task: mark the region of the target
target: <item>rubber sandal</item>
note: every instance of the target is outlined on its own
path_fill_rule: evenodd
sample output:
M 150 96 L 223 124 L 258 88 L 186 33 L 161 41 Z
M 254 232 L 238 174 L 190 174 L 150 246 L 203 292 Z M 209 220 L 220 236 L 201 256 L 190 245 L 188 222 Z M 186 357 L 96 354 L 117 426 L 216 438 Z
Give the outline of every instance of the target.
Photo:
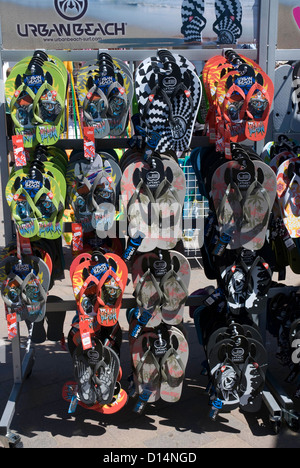
M 1 296 L 4 302 L 6 309 L 9 314 L 17 313 L 17 320 L 20 321 L 24 320 L 26 315 L 26 305 L 22 298 L 22 289 L 21 289 L 23 281 L 17 274 L 10 273 L 2 284 L 1 289 Z
M 140 335 L 136 340 L 130 340 L 130 349 L 134 380 L 136 389 L 139 395 L 143 394 L 145 390 L 147 391 L 148 403 L 152 403 L 159 400 L 160 396 L 160 384 L 159 379 L 160 375 L 159 370 L 157 367 L 157 356 L 155 355 L 154 346 L 157 341 L 158 343 L 158 337 L 157 332 L 153 329 Z M 142 372 L 142 376 L 136 374 L 137 367 Z M 147 353 L 146 357 L 144 358 L 145 353 Z M 140 381 L 144 382 L 146 383 L 140 383 Z M 149 352 L 146 351 L 150 348 Z
M 263 345 L 255 340 L 251 339 L 248 339 L 250 347 L 249 355 L 246 360 L 241 372 L 240 393 L 240 409 L 246 412 L 253 412 L 257 413 L 260 409 L 263 401 L 262 394 L 265 387 L 266 378 L 266 374 L 268 366 L 268 361 L 267 352 Z
M 92 212 L 92 226 L 93 226 L 100 238 L 101 233 L 108 232 L 112 227 L 114 223 L 116 214 L 116 189 L 112 178 L 108 175 L 106 171 L 101 171 L 96 177 L 91 188 L 88 200 L 89 208 Z
M 94 368 L 94 374 L 93 379 L 95 383 L 95 388 L 97 396 L 97 400 L 99 404 L 110 404 L 112 401 L 115 393 L 115 389 L 120 368 L 120 362 L 119 358 L 115 352 L 110 348 L 103 346 L 102 356 L 102 360 L 97 363 Z M 100 345 L 100 341 L 97 346 L 98 347 Z
M 189 356 L 189 350 L 188 343 L 185 336 L 183 334 L 177 327 L 172 327 L 168 330 L 169 338 L 169 343 L 170 347 L 162 357 L 160 362 L 161 374 L 161 380 L 160 395 L 163 400 L 172 403 L 179 401 L 182 391 L 186 368 Z
M 161 307 L 161 313 L 163 322 L 172 325 L 176 325 L 182 322 L 183 318 L 184 311 L 184 307 L 189 294 L 188 289 L 184 281 L 187 277 L 183 278 L 172 268 L 162 279 L 160 282 L 160 287 L 164 295 L 165 299 Z
M 271 79 L 265 74 L 263 74 L 264 81 L 263 85 L 256 83 L 251 89 L 247 96 L 247 112 L 249 117 L 246 122 L 245 133 L 246 138 L 253 141 L 260 141 L 266 138 L 271 109 L 274 97 L 274 85 Z
M 81 402 L 88 406 L 92 406 L 96 404 L 97 400 L 97 396 L 93 380 L 94 372 L 94 367 L 99 361 L 102 357 L 98 352 L 96 353 L 90 350 L 85 353 L 80 342 L 78 346 L 77 346 L 73 355 L 73 361 L 74 371 L 76 382 L 78 386 L 78 396 Z
M 184 0 L 182 4 L 181 9 L 182 23 L 181 32 L 184 36 L 184 40 L 187 42 L 202 42 L 202 32 L 206 25 L 207 21 L 204 15 L 205 9 L 204 0 Z

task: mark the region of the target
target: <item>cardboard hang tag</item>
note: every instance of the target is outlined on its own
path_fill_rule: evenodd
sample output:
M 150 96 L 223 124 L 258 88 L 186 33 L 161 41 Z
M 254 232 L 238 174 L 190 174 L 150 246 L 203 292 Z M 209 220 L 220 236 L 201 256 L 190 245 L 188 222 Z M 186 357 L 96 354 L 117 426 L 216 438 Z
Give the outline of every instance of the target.
M 85 127 L 84 130 L 84 157 L 89 160 L 94 160 L 96 152 L 95 149 L 95 131 L 94 127 Z

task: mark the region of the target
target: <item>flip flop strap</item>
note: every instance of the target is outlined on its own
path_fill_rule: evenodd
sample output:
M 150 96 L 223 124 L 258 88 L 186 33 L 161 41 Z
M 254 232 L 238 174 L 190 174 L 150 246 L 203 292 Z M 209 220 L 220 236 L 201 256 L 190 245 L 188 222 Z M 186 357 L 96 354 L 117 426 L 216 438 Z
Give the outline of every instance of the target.
M 125 91 L 124 87 L 119 84 L 121 83 L 116 82 L 112 83 L 108 89 L 107 95 L 108 103 L 109 108 L 110 108 L 110 104 L 109 101 L 111 97 L 111 93 L 116 89 L 118 89 L 119 93 L 118 98 L 123 100 L 122 101 L 126 104 L 126 111 L 127 109 L 128 101 L 126 92 Z M 121 90 L 124 90 L 123 95 Z M 117 115 L 117 116 L 119 119 L 120 115 Z M 123 112 L 121 115 L 123 115 L 125 113 Z M 113 95 L 112 97 L 114 97 Z
M 12 209 L 14 219 L 15 219 L 21 222 L 23 221 L 15 212 L 14 214 L 14 209 L 17 203 L 17 196 L 24 194 L 28 203 L 29 204 L 33 214 L 37 215 L 38 217 L 42 217 L 41 213 L 35 205 L 32 199 L 29 194 L 22 185 L 16 192 L 13 197 L 13 199 L 11 203 L 11 211 Z
M 266 118 L 270 110 L 270 96 L 266 88 L 258 83 L 255 83 L 251 88 L 248 93 L 246 97 L 247 108 L 246 111 L 250 119 L 258 121 L 264 121 Z M 268 104 L 265 109 L 262 116 L 258 119 L 254 117 L 248 109 L 250 101 L 254 94 L 257 90 L 261 92 L 266 98 Z
M 260 263 L 265 263 L 263 258 L 259 256 L 254 260 L 254 261 L 248 271 L 246 284 L 248 285 L 248 289 L 249 291 L 249 286 L 251 286 L 251 292 L 255 291 L 254 290 L 253 285 L 252 274 L 254 270 L 259 264 Z M 270 273 L 270 280 L 272 276 Z M 265 270 L 269 271 L 268 269 Z M 265 288 L 268 289 L 268 287 Z
M 149 109 L 153 100 L 155 96 L 162 96 L 165 103 L 168 107 L 168 114 L 169 112 L 168 120 L 172 123 L 174 123 L 172 108 L 172 102 L 167 93 L 157 84 L 151 91 L 149 94 L 149 97 L 144 108 L 142 118 L 145 123 L 148 113 Z M 177 85 L 172 94 L 174 98 L 181 90 L 190 102 L 191 110 L 191 116 L 194 108 L 193 100 L 190 91 L 182 82 Z M 149 98 L 152 97 L 152 99 Z
M 156 302 L 151 308 L 156 307 L 161 305 L 165 299 L 165 296 L 160 287 L 159 284 L 152 273 L 151 274 L 150 268 L 149 268 L 140 279 L 135 289 L 135 296 L 138 304 L 140 308 L 141 307 L 145 308 L 143 303 L 142 303 L 140 295 L 145 283 L 146 278 L 150 278 L 153 285 L 158 295 L 158 298 Z
M 180 356 L 177 352 L 175 348 L 172 346 L 165 354 L 161 360 L 160 366 L 161 376 L 161 381 L 164 382 L 168 383 L 171 387 L 175 387 L 182 383 L 184 379 L 185 375 L 185 367 L 183 362 Z M 167 374 L 164 369 L 164 366 L 167 362 L 169 358 L 175 356 L 176 360 L 178 363 L 182 371 L 182 375 L 179 377 L 174 377 L 169 374 L 170 373 Z
M 22 297 L 25 302 L 30 304 L 31 305 L 35 303 L 25 294 L 25 289 L 31 279 L 35 280 L 36 287 L 37 286 L 42 297 L 42 300 L 38 302 L 42 303 L 46 303 L 47 299 L 47 294 L 40 281 L 36 276 L 35 274 L 31 272 L 26 277 L 23 282 L 21 287 L 22 291 Z
M 179 207 L 181 207 L 181 208 L 177 214 L 176 220 L 174 221 L 174 225 L 176 225 L 181 218 L 182 214 L 182 205 L 179 199 L 178 193 L 177 192 L 174 186 L 169 182 L 167 178 L 163 178 L 165 179 L 161 182 L 154 195 L 156 204 L 157 204 L 157 200 L 161 195 L 166 187 L 167 187 L 167 191 L 171 193 Z M 161 212 L 159 209 L 159 219 L 161 225 L 162 215 L 161 217 Z M 170 203 L 166 203 L 169 205 L 170 207 Z
M 160 197 L 163 192 L 166 187 L 167 189 L 167 191 L 171 192 L 172 195 L 175 199 L 177 203 L 181 205 L 179 197 L 177 191 L 170 181 L 165 177 L 160 184 L 156 190 L 155 193 L 154 197 L 155 201 Z
M 7 281 L 2 283 L 1 290 L 2 297 L 6 305 L 10 307 L 16 305 L 16 306 L 19 304 L 15 304 L 9 299 L 7 297 L 4 293 L 5 288 L 7 288 L 9 283 L 13 280 L 17 281 L 20 287 L 20 291 L 22 292 L 22 287 L 23 281 L 19 276 L 12 273 L 10 273 L 7 277 Z M 20 300 L 21 298 L 21 293 L 20 295 Z
M 43 218 L 43 216 L 39 209 L 36 207 L 38 201 L 42 195 L 46 194 L 48 195 L 51 190 L 52 189 L 47 189 L 44 185 L 37 193 L 34 199 L 34 202 L 36 214 L 38 218 Z M 52 214 L 50 219 L 48 220 L 55 220 L 58 213 L 59 207 L 59 202 L 58 202 L 53 193 L 53 199 L 50 201 L 54 204 L 55 210 Z
M 242 376 L 242 375 L 241 371 L 238 366 L 237 366 L 229 359 L 228 354 L 227 355 L 224 361 L 221 365 L 218 376 L 216 380 L 215 385 L 218 388 L 220 388 L 220 384 L 222 380 L 222 376 L 223 374 L 221 370 L 223 366 L 227 366 L 232 368 L 237 376 L 237 380 L 235 385 L 235 389 L 238 393 Z
M 244 92 L 240 87 L 235 84 L 233 84 L 226 93 L 222 106 L 223 111 L 222 114 L 224 118 L 227 122 L 233 122 L 229 117 L 225 111 L 226 107 L 227 104 L 234 91 L 236 92 L 243 98 L 244 102 L 243 106 L 241 107 L 240 114 L 240 120 L 243 120 L 244 117 L 246 112 L 247 106 L 246 96 Z
M 18 129 L 19 125 L 20 127 L 20 123 L 16 118 L 14 114 L 13 109 L 22 91 L 25 91 L 31 98 L 33 102 L 32 103 L 32 107 L 36 95 L 33 92 L 29 86 L 28 86 L 24 83 L 22 83 L 15 91 L 10 103 L 10 114 L 14 123 Z
M 150 346 L 141 358 L 137 365 L 135 369 L 135 373 L 139 383 L 144 384 L 145 382 L 143 378 L 140 377 L 143 375 L 142 371 L 148 356 L 151 356 L 151 359 L 157 371 L 157 376 L 152 380 L 150 381 L 153 383 L 160 378 L 160 366 L 155 356 L 151 350 Z
M 243 216 L 241 219 L 241 228 L 245 221 L 249 223 L 249 219 L 245 212 L 245 204 L 248 198 L 256 187 L 259 187 L 263 196 L 264 196 L 266 200 L 268 205 L 268 209 L 263 220 L 259 225 L 255 227 L 256 230 L 261 228 L 261 226 L 264 226 L 266 222 L 269 218 L 272 210 L 271 201 L 270 197 L 266 189 L 262 186 L 260 182 L 256 179 L 250 186 L 247 191 L 246 195 L 243 199 L 242 210 L 243 208 Z
M 94 94 L 98 94 L 103 102 L 104 102 L 104 109 L 103 111 L 106 115 L 109 105 L 108 100 L 106 96 L 100 88 L 95 85 L 89 90 L 87 94 L 83 104 L 83 109 L 86 120 L 93 121 L 93 119 L 87 110 L 89 104 L 91 104 L 91 98 L 92 98 Z
M 180 286 L 184 292 L 186 297 L 181 300 L 178 305 L 180 306 L 184 304 L 186 302 L 186 298 L 189 296 L 189 292 L 186 286 L 183 282 L 182 280 L 172 267 L 172 269 L 162 278 L 162 279 L 160 283 L 161 288 L 166 298 L 165 302 L 164 302 L 163 306 L 169 303 L 168 298 L 168 297 L 165 293 L 165 285 L 168 280 L 173 277 Z
M 99 205 L 96 202 L 94 196 L 94 194 L 99 182 L 102 178 L 106 178 L 110 177 L 108 173 L 104 170 L 101 170 L 98 174 L 91 187 L 90 193 L 91 195 L 91 200 L 94 207 L 97 211 L 99 209 Z M 103 202 L 109 203 L 107 201 L 103 200 Z
M 61 110 L 53 123 L 53 125 L 58 125 L 59 122 L 63 113 L 64 107 L 64 103 L 61 98 L 59 94 L 49 83 L 45 82 L 40 88 L 36 94 L 35 97 L 33 104 L 33 112 L 36 122 L 43 125 L 45 123 L 43 119 L 36 113 L 40 100 L 45 90 L 53 91 L 57 93 L 55 98 L 56 100 L 60 105 Z
M 219 206 L 217 210 L 217 215 L 218 219 L 222 216 L 224 215 L 225 204 L 228 197 L 232 189 L 235 189 L 235 191 L 237 194 L 237 199 L 241 204 L 241 202 L 243 198 L 240 191 L 234 181 L 231 181 L 228 185 L 224 195 Z M 230 220 L 231 221 L 234 217 L 235 213 L 233 211 Z
M 89 275 L 89 276 L 84 282 L 82 286 L 78 295 L 77 303 L 79 308 L 79 313 L 83 314 L 81 315 L 86 315 L 82 307 L 81 300 L 86 291 L 86 290 L 91 282 L 95 283 L 96 286 L 96 288 L 99 283 L 99 281 L 95 276 L 91 275 Z
M 141 179 L 136 188 L 134 193 L 130 199 L 127 206 L 127 210 L 129 217 L 130 215 L 130 209 L 135 203 L 139 198 L 142 188 L 145 192 L 145 196 L 149 199 L 149 202 L 155 213 L 155 215 L 159 220 L 159 211 L 157 208 L 156 200 L 155 200 L 154 196 L 149 188 L 143 179 Z M 140 202 L 140 209 L 143 205 L 142 202 L 141 204 Z
M 97 287 L 97 300 L 99 303 L 99 305 L 105 307 L 105 304 L 101 297 L 101 291 L 107 279 L 111 276 L 116 280 L 121 290 L 124 291 L 124 287 L 123 283 L 120 278 L 112 269 L 113 268 L 109 268 L 104 274 L 100 280 Z M 122 293 L 119 297 L 116 305 L 115 308 L 117 308 L 119 304 L 122 300 Z

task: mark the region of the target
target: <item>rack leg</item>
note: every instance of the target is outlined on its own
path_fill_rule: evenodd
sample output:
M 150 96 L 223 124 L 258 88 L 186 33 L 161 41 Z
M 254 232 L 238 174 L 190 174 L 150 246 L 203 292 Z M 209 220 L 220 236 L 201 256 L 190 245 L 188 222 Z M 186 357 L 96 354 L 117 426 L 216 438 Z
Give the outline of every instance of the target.
M 22 388 L 24 380 L 31 373 L 34 362 L 34 350 L 30 350 L 25 356 L 22 365 L 22 378 L 20 382 L 15 381 L 10 395 L 1 419 L 0 422 L 0 438 L 5 448 L 17 445 L 20 441 L 19 436 L 14 435 L 10 430 L 11 423 L 13 419 L 15 413 L 17 402 L 21 393 Z

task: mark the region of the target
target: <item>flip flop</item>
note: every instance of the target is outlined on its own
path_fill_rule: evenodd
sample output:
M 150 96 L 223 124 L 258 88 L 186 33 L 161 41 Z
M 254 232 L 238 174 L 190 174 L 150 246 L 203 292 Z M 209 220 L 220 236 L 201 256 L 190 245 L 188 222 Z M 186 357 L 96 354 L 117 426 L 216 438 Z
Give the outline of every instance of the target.
M 271 79 L 264 73 L 263 76 L 264 81 L 263 85 L 256 83 L 251 89 L 247 96 L 247 103 L 248 105 L 247 110 L 249 117 L 246 122 L 245 133 L 246 138 L 252 141 L 261 141 L 265 139 L 267 133 L 270 114 L 274 96 L 274 85 Z
M 160 377 L 159 366 L 157 366 L 157 360 L 158 358 L 155 353 L 155 344 L 158 340 L 157 332 L 154 330 L 143 333 L 135 340 L 130 340 L 130 348 L 133 370 L 133 374 L 135 385 L 139 395 L 142 395 L 146 388 L 148 397 L 148 403 L 152 403 L 160 399 Z M 138 368 L 139 374 L 136 373 Z
M 132 331 L 131 336 L 136 338 L 142 331 L 144 327 L 154 326 L 152 323 L 159 324 L 161 320 L 160 308 L 164 298 L 163 292 L 161 290 L 158 282 L 148 267 L 147 270 L 136 284 L 135 286 L 134 295 L 136 299 L 139 310 L 139 318 L 135 326 Z
M 86 351 L 83 350 L 81 343 L 77 346 L 73 355 L 73 361 L 75 378 L 78 386 L 78 395 L 81 402 L 88 406 L 94 406 L 97 402 L 97 392 L 94 380 L 94 372 L 96 365 L 99 365 L 103 358 L 103 345 L 98 341 L 93 340 L 93 348 Z
M 171 327 L 168 331 L 169 335 L 169 344 L 170 346 L 166 352 L 162 357 L 160 362 L 161 376 L 161 380 L 160 395 L 163 400 L 172 403 L 178 402 L 181 397 L 186 368 L 189 356 L 189 349 L 187 340 L 181 331 L 175 327 Z
M 179 325 L 183 320 L 184 310 L 186 301 L 189 296 L 188 288 L 190 275 L 188 274 L 181 275 L 180 271 L 175 270 L 173 264 L 171 270 L 160 280 L 160 287 L 164 295 L 165 299 L 162 304 L 161 309 L 161 313 L 163 322 L 172 325 Z
M 95 383 L 95 387 L 97 396 L 97 400 L 99 404 L 111 404 L 112 401 L 115 394 L 115 389 L 120 369 L 120 362 L 119 358 L 113 349 L 105 346 L 103 348 L 102 356 L 103 356 L 102 360 L 97 363 L 94 368 L 94 374 L 93 379 Z
M 207 21 L 204 15 L 205 9 L 204 0 L 185 0 L 182 2 L 181 11 L 182 23 L 181 32 L 184 36 L 184 40 L 187 42 L 202 42 L 202 32 L 206 25 Z
M 242 368 L 241 374 L 240 393 L 240 409 L 246 412 L 253 412 L 257 413 L 260 409 L 263 401 L 262 394 L 265 387 L 266 378 L 266 374 L 268 367 L 268 359 L 267 352 L 263 344 L 253 339 L 248 338 L 249 346 L 249 354 Z

